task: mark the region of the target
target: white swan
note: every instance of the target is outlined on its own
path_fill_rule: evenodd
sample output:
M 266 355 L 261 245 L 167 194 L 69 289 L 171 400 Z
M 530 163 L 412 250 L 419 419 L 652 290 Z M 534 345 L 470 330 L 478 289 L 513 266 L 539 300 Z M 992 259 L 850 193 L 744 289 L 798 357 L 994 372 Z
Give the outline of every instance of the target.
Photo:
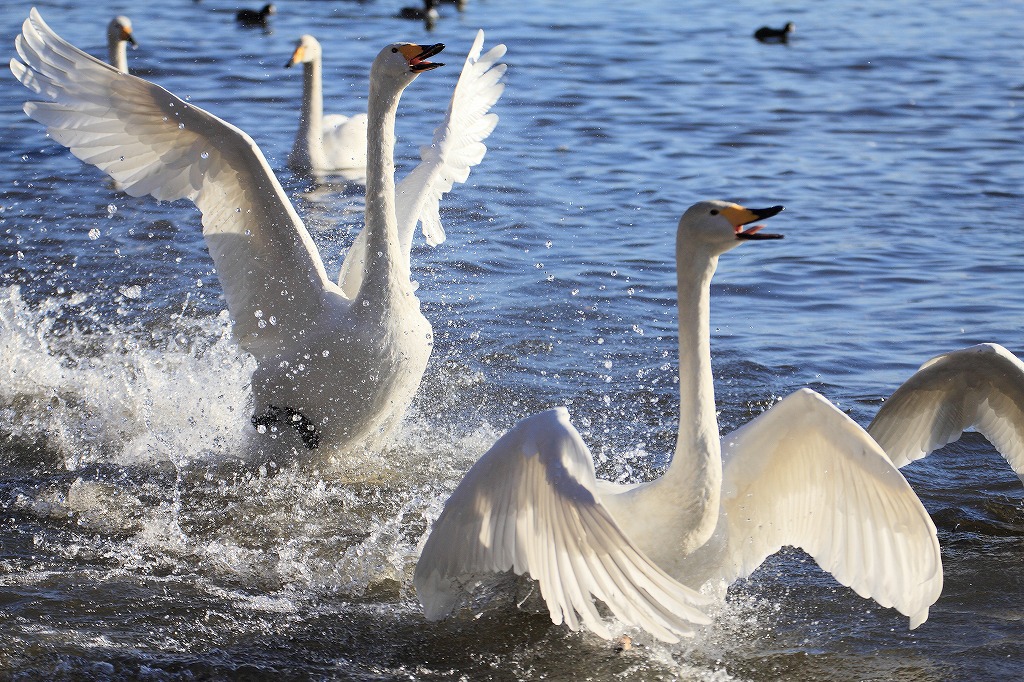
M 479 459 L 452 494 L 426 542 L 415 572 L 415 585 L 428 619 L 444 618 L 456 606 L 475 573 L 511 570 L 537 579 L 554 623 L 583 624 L 604 637 L 610 634 L 592 605 L 592 596 L 604 600 L 618 617 L 668 641 L 687 634 L 701 621 L 649 590 L 640 571 L 662 570 L 694 589 L 711 582 L 728 584 L 752 572 L 783 545 L 800 546 L 841 583 L 909 616 L 911 628 L 923 622 L 942 588 L 942 570 L 934 525 L 910 486 L 865 431 L 818 394 L 807 389 L 798 390 L 742 428 L 719 440 L 711 367 L 709 317 L 710 282 L 720 255 L 746 240 L 774 237 L 743 226 L 782 209 L 750 210 L 726 202 L 701 202 L 688 209 L 679 222 L 676 249 L 680 337 L 680 418 L 676 449 L 670 466 L 658 480 L 625 486 L 596 480 L 590 453 L 562 407 L 522 420 Z
M 1006 459 L 1020 479 L 1024 482 L 1024 363 L 1005 348 L 996 344 L 981 344 L 932 358 L 886 400 L 867 430 L 899 468 L 959 438 L 966 429 L 974 428 L 984 435 Z
M 467 159 L 480 161 L 483 140 L 497 118 L 486 112 L 501 93 L 500 77 L 505 65 L 494 65 L 503 45 L 478 60 L 482 33 L 474 45 L 448 111 L 445 131 L 438 132 L 397 207 L 402 223 L 396 217 L 393 155 L 395 114 L 400 95 L 419 73 L 439 66 L 426 60 L 444 47 L 399 43 L 383 49 L 372 65 L 369 104 L 370 126 L 365 228 L 349 254 L 343 282 L 331 283 L 315 246 L 258 147 L 246 133 L 145 80 L 120 73 L 60 39 L 33 9 L 15 43 L 21 61 L 11 60 L 11 70 L 24 85 L 50 102 L 26 102 L 25 113 L 46 126 L 49 134 L 83 160 L 107 172 L 133 196 L 149 194 L 160 200 L 191 199 L 201 211 L 204 235 L 224 292 L 238 342 L 258 360 L 252 379 L 257 426 L 273 428 L 294 427 L 308 448 L 327 443 L 342 449 L 374 445 L 401 416 L 416 391 L 431 350 L 431 326 L 421 313 L 410 278 L 409 245 L 418 219 L 437 242 L 439 197 L 468 174 Z
M 137 43 L 133 35 L 132 23 L 128 17 L 120 15 L 112 19 L 107 28 L 108 63 L 123 73 L 129 73 L 127 58 L 127 44 L 130 43 L 135 48 Z
M 287 163 L 294 171 L 320 174 L 335 171 L 352 171 L 366 168 L 368 115 L 361 113 L 349 117 L 339 114 L 323 115 L 322 63 L 322 49 L 315 37 L 307 34 L 300 38 L 286 68 L 303 63 L 303 79 L 302 106 L 297 134 Z

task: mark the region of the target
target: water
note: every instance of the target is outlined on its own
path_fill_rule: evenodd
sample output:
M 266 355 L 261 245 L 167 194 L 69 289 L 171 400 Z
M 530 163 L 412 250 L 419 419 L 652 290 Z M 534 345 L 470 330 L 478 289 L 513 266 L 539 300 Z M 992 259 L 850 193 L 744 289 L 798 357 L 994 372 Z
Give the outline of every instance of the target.
M 703 197 L 788 207 L 770 226 L 788 239 L 739 249 L 723 258 L 712 292 L 713 351 L 722 429 L 733 429 L 797 387 L 812 386 L 865 425 L 885 397 L 924 360 L 940 352 L 990 340 L 1022 353 L 1019 215 L 1023 188 L 1024 76 L 1018 35 L 1024 9 L 1013 2 L 797 3 L 775 14 L 754 3 L 472 1 L 462 16 L 449 6 L 435 31 L 391 18 L 398 2 L 279 2 L 272 33 L 237 29 L 229 6 L 212 2 L 147 4 L 39 2 L 42 14 L 60 34 L 93 54 L 104 54 L 104 25 L 118 12 L 130 13 L 141 48 L 129 53 L 132 69 L 249 131 L 271 161 L 334 272 L 361 220 L 361 190 L 341 184 L 312 187 L 283 168 L 296 125 L 301 78 L 282 67 L 300 33 L 314 32 L 325 46 L 326 108 L 346 114 L 364 106 L 366 67 L 382 45 L 397 39 L 446 43 L 448 67 L 418 79 L 402 99 L 398 163 L 407 170 L 439 119 L 476 28 L 509 46 L 507 88 L 485 162 L 443 204 L 449 241 L 438 249 L 415 248 L 414 271 L 437 342 L 422 388 L 404 425 L 384 451 L 345 462 L 243 461 L 250 360 L 233 343 L 194 207 L 127 197 L 56 145 L 20 109 L 27 92 L 9 77 L 3 81 L 0 146 L 0 367 L 0 668 L 5 679 L 471 679 L 966 680 L 1019 678 L 1024 610 L 1024 516 L 1020 481 L 982 438 L 973 435 L 905 471 L 940 526 L 946 590 L 921 628 L 835 584 L 798 551 L 783 552 L 734 590 L 713 625 L 691 642 L 669 647 L 638 635 L 638 647 L 622 654 L 588 634 L 573 634 L 498 594 L 440 624 L 422 621 L 410 582 L 419 541 L 469 464 L 516 420 L 548 405 L 567 404 L 608 479 L 634 480 L 655 476 L 672 444 L 677 415 L 672 240 L 678 215 Z M 798 27 L 790 46 L 764 46 L 749 38 L 755 27 L 789 21 Z M 0 35 L 8 50 L 30 5 L 19 2 L 0 15 Z

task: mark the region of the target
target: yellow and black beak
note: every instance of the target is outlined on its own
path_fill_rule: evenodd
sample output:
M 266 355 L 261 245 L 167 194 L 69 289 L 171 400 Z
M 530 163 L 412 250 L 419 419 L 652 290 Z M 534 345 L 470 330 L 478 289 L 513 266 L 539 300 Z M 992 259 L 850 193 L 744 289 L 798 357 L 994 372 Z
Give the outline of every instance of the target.
M 742 228 L 756 221 L 769 218 L 784 210 L 783 206 L 779 205 L 761 209 L 750 209 L 733 204 L 721 210 L 722 215 L 728 219 L 733 225 L 735 230 L 737 239 L 752 240 L 780 239 L 784 236 L 780 234 L 766 233 L 760 232 L 764 225 L 754 225 L 746 229 Z
M 399 48 L 409 64 L 410 70 L 416 73 L 433 69 L 445 65 L 441 63 L 428 62 L 427 59 L 441 52 L 445 46 L 441 43 L 431 45 L 427 46 L 412 44 L 405 45 Z
M 122 39 L 126 41 L 131 44 L 133 48 L 137 48 L 138 44 L 135 39 L 132 32 L 132 28 L 122 28 Z
M 285 64 L 285 68 L 289 68 L 303 61 L 305 48 L 304 46 L 300 44 L 296 48 L 292 56 L 289 61 Z

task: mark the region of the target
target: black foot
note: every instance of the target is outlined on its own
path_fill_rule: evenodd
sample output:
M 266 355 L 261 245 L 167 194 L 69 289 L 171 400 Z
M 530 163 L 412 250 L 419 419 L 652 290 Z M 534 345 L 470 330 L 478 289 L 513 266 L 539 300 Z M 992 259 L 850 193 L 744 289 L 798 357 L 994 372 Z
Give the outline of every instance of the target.
M 319 448 L 320 437 L 312 421 L 299 412 L 289 407 L 281 408 L 270 404 L 263 415 L 253 415 L 250 420 L 254 427 L 264 427 L 284 425 L 296 430 L 300 436 L 305 447 L 310 450 Z

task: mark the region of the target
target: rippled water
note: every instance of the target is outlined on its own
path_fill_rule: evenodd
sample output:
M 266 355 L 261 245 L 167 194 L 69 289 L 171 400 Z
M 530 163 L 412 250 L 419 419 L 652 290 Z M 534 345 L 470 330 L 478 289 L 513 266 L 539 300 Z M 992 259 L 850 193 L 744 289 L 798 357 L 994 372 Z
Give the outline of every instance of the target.
M 438 343 L 413 410 L 386 450 L 341 463 L 242 460 L 251 360 L 235 347 L 193 206 L 129 198 L 53 143 L 20 111 L 27 92 L 9 76 L 1 86 L 0 187 L 0 677 L 18 679 L 535 679 L 677 678 L 700 680 L 967 680 L 1019 678 L 1024 597 L 1024 514 L 1020 481 L 982 438 L 972 435 L 906 471 L 940 528 L 946 587 L 921 629 L 838 586 L 799 551 L 784 552 L 734 590 L 713 624 L 693 641 L 669 647 L 639 635 L 637 648 L 620 654 L 592 635 L 571 633 L 499 593 L 439 625 L 422 621 L 410 575 L 424 531 L 469 464 L 517 419 L 546 406 L 568 403 L 605 476 L 628 481 L 655 475 L 671 448 L 677 414 L 672 242 L 677 215 L 699 198 L 788 206 L 771 224 L 787 240 L 745 247 L 724 257 L 713 288 L 713 350 L 723 430 L 736 427 L 796 387 L 812 385 L 865 425 L 884 398 L 927 357 L 978 342 L 995 340 L 1020 354 L 1024 103 L 1020 3 L 795 3 L 786 15 L 754 3 L 472 1 L 461 15 L 448 5 L 436 30 L 391 18 L 401 2 L 279 2 L 271 33 L 237 29 L 228 3 L 39 2 L 47 22 L 79 47 L 102 56 L 106 23 L 116 12 L 130 13 L 141 47 L 129 54 L 133 70 L 246 129 L 265 151 L 334 271 L 361 220 L 361 188 L 340 184 L 312 187 L 283 168 L 296 125 L 301 78 L 282 67 L 300 33 L 315 33 L 324 45 L 327 107 L 346 114 L 365 105 L 366 67 L 381 45 L 400 39 L 446 43 L 448 67 L 418 79 L 403 97 L 399 123 L 399 165 L 408 168 L 438 122 L 476 28 L 509 46 L 507 88 L 486 159 L 443 205 L 449 241 L 438 249 L 415 248 L 413 270 Z M 749 37 L 755 27 L 789 21 L 798 27 L 789 46 L 763 46 Z M 9 50 L 30 5 L 20 2 L 0 15 L 0 38 Z

